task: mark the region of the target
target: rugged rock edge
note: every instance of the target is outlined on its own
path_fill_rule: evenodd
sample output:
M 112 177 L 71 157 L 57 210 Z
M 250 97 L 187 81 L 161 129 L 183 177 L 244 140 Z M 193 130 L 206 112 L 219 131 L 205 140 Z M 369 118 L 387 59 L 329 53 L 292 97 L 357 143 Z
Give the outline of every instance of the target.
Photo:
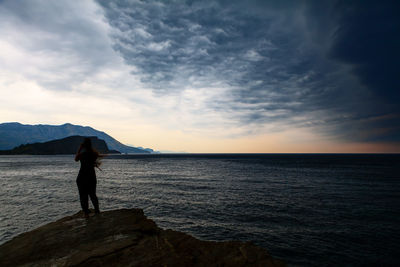
M 0 246 L 0 266 L 137 266 L 286 266 L 282 261 L 272 258 L 265 249 L 256 246 L 252 244 L 234 241 L 222 242 L 202 241 L 184 233 L 159 228 L 154 222 L 146 217 L 141 209 L 121 209 L 102 212 L 101 214 L 86 218 L 80 213 L 66 217 L 38 228 L 34 230 L 20 235 Z

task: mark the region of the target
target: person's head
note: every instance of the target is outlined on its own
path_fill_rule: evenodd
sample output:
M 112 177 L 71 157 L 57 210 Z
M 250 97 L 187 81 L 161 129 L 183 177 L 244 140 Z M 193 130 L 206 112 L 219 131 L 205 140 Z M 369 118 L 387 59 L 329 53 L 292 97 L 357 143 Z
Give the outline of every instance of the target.
M 92 143 L 90 138 L 85 138 L 82 144 L 82 145 L 85 149 L 89 151 L 93 150 L 92 147 Z

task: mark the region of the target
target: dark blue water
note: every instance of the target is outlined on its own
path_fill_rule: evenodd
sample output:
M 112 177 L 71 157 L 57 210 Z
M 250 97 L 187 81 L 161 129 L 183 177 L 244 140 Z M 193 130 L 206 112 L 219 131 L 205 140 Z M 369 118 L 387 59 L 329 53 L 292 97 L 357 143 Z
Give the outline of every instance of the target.
M 139 207 L 161 227 L 184 231 L 204 240 L 236 240 L 251 241 L 268 249 L 273 256 L 284 259 L 289 265 L 316 266 L 325 265 L 368 265 L 395 266 L 400 264 L 400 155 L 337 155 L 295 154 L 235 155 L 184 154 L 180 155 L 146 155 L 109 157 L 103 160 L 102 171 L 98 171 L 98 192 L 101 208 L 108 209 Z M 0 244 L 10 239 L 15 235 L 56 219 L 76 212 L 80 209 L 75 181 L 79 166 L 73 161 L 73 156 L 0 156 Z

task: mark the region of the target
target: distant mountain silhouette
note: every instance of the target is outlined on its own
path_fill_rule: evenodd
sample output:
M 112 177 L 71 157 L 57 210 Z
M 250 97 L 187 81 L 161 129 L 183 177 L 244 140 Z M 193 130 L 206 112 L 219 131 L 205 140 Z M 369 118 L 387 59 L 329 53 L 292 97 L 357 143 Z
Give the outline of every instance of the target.
M 50 155 L 71 154 L 75 154 L 83 141 L 85 137 L 83 136 L 72 136 L 61 139 L 53 140 L 48 142 L 28 144 L 21 145 L 11 150 L 4 150 L 0 151 L 0 154 L 13 155 L 25 154 L 34 155 Z M 105 141 L 94 136 L 89 138 L 91 139 L 93 148 L 94 148 L 99 152 L 103 154 L 120 153 L 114 150 L 109 150 Z
M 105 133 L 87 126 L 81 126 L 68 123 L 59 126 L 53 125 L 26 125 L 14 122 L 12 123 L 4 123 L 0 124 L 0 150 L 9 150 L 22 144 L 41 142 L 45 142 L 49 141 L 77 135 L 82 136 L 96 136 L 105 141 L 109 149 L 119 151 L 122 153 L 150 153 L 154 151 L 151 149 L 142 149 L 124 145 L 112 137 Z

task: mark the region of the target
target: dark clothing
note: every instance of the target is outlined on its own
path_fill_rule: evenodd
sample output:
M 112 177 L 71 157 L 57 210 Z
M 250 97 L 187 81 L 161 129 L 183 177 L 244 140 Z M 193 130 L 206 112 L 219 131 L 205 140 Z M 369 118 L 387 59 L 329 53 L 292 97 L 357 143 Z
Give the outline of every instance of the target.
M 88 204 L 88 196 L 91 200 L 96 212 L 99 212 L 99 207 L 98 200 L 96 194 L 96 185 L 97 183 L 95 170 L 95 166 L 98 155 L 97 153 L 93 152 L 86 151 L 81 153 L 79 157 L 81 164 L 80 170 L 76 182 L 77 182 L 82 210 L 87 214 L 89 213 Z
M 89 196 L 91 200 L 96 212 L 98 213 L 99 211 L 99 206 L 98 199 L 96 195 L 96 181 L 93 182 L 95 183 L 85 183 L 78 180 L 77 179 L 77 184 L 79 193 L 81 206 L 83 211 L 87 214 L 89 213 L 88 196 Z

